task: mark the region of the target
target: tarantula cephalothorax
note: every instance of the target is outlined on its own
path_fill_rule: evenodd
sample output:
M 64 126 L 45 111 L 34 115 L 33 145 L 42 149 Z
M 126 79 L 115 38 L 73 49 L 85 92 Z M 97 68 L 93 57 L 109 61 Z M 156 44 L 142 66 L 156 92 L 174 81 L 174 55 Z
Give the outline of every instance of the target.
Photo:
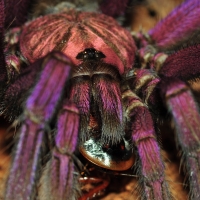
M 164 174 L 164 165 L 162 161 L 154 127 L 153 114 L 165 115 L 168 107 L 176 124 L 177 142 L 183 153 L 185 172 L 188 177 L 191 199 L 199 200 L 200 188 L 199 168 L 200 164 L 199 147 L 200 132 L 199 125 L 200 115 L 188 82 L 199 77 L 200 70 L 199 61 L 199 18 L 200 4 L 198 0 L 188 0 L 174 11 L 146 35 L 139 33 L 134 36 L 137 41 L 138 51 L 129 32 L 125 30 L 116 23 L 114 19 L 102 14 L 77 12 L 73 10 L 66 12 L 44 16 L 27 23 L 20 29 L 11 29 L 4 37 L 4 1 L 0 1 L 1 45 L 1 72 L 0 76 L 1 86 L 1 113 L 12 120 L 16 119 L 20 127 L 18 131 L 18 143 L 15 148 L 14 158 L 9 177 L 5 196 L 5 200 L 34 199 L 77 199 L 78 181 L 78 174 L 74 164 L 74 152 L 78 143 L 80 152 L 89 160 L 99 166 L 113 170 L 124 170 L 133 166 L 132 146 L 135 145 L 135 152 L 138 156 L 137 169 L 142 199 L 148 199 L 167 200 L 172 198 Z M 3 38 L 6 38 L 7 44 L 3 50 Z M 21 4 L 27 5 L 29 0 L 22 0 Z M 56 134 L 52 133 L 56 128 Z

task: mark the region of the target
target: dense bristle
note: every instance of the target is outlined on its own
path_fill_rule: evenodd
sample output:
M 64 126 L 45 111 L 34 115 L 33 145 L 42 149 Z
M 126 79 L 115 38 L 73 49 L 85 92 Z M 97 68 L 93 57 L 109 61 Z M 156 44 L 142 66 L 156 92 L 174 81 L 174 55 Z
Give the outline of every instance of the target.
M 87 136 L 90 116 L 90 96 L 91 86 L 91 82 L 87 76 L 83 76 L 85 77 L 79 77 L 75 79 L 72 79 L 72 83 L 71 88 L 72 88 L 70 94 L 70 101 L 75 103 L 76 104 L 81 116 L 80 121 L 80 141 L 86 141 L 88 138 L 88 134 Z
M 185 83 L 175 78 L 172 78 L 162 83 L 165 86 L 162 86 L 163 97 L 166 100 L 168 108 L 171 112 L 175 123 L 176 139 L 177 144 L 179 144 L 180 149 L 182 152 L 183 157 L 182 158 L 184 162 L 182 162 L 182 166 L 184 167 L 186 175 L 189 181 L 188 183 L 190 188 L 190 194 L 193 199 L 199 199 L 200 189 L 199 187 L 200 183 L 199 170 L 200 172 L 200 157 L 199 153 L 200 143 L 200 129 L 199 124 L 200 118 L 199 109 L 189 88 Z
M 96 111 L 100 114 L 101 126 L 102 124 L 101 131 L 101 139 L 103 143 L 108 143 L 115 144 L 121 141 L 122 137 L 124 136 L 123 117 L 121 98 L 121 94 L 118 83 L 108 77 L 104 76 L 96 75 L 93 78 L 93 95 Z
M 193 0 L 191 1 L 187 1 L 182 4 L 179 6 L 171 13 L 151 30 L 149 32 L 150 35 L 154 41 L 157 47 L 162 50 L 172 50 L 183 45 L 185 43 L 191 42 L 191 38 L 193 38 L 196 42 L 199 30 L 200 5 L 200 1 L 198 0 Z
M 167 183 L 165 179 L 164 170 L 164 165 L 160 153 L 160 149 L 158 145 L 154 128 L 153 120 L 149 111 L 143 103 L 140 98 L 135 95 L 132 91 L 128 90 L 123 93 L 123 101 L 126 106 L 126 110 L 125 110 L 127 118 L 130 124 L 127 124 L 127 129 L 130 129 L 132 136 L 133 141 L 135 144 L 140 159 L 138 165 L 138 172 L 140 179 L 139 181 L 143 189 L 142 194 L 142 199 L 171 199 L 171 197 Z
M 199 68 L 200 58 L 199 56 L 200 52 L 200 44 L 196 45 L 190 46 L 189 47 L 182 49 L 179 51 L 169 56 L 168 57 L 164 63 L 160 71 L 160 74 L 165 77 L 174 77 L 179 78 L 184 81 L 197 78 L 200 76 L 200 66 Z

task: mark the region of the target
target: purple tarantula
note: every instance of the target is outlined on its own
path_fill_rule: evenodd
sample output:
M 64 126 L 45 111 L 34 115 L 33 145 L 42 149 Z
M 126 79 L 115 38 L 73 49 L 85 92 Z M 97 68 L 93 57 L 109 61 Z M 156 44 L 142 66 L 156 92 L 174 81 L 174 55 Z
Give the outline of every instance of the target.
M 93 164 L 109 170 L 122 171 L 131 168 L 134 164 L 135 154 L 137 159 L 137 173 L 142 192 L 141 198 L 153 200 L 167 200 L 172 198 L 164 172 L 164 166 L 161 156 L 156 133 L 156 120 L 170 112 L 175 122 L 177 145 L 181 148 L 185 171 L 190 189 L 190 198 L 196 200 L 200 199 L 200 157 L 199 153 L 200 143 L 200 115 L 197 105 L 190 89 L 189 81 L 194 81 L 200 76 L 199 53 L 200 1 L 196 0 L 187 1 L 176 9 L 147 34 L 138 33 L 134 35 L 135 43 L 129 32 L 118 25 L 114 19 L 103 14 L 79 12 L 72 10 L 44 16 L 24 24 L 27 16 L 26 9 L 31 1 L 23 0 L 17 5 L 9 1 L 4 9 L 4 1 L 0 0 L 1 47 L 0 84 L 0 114 L 10 119 L 18 129 L 18 140 L 14 149 L 14 157 L 7 184 L 5 200 L 34 199 L 79 199 L 79 162 L 76 156 L 78 151 Z M 12 24 L 12 16 L 9 20 L 8 8 L 12 8 L 14 4 L 13 15 L 17 18 Z M 15 27 L 5 32 L 5 28 L 10 24 Z

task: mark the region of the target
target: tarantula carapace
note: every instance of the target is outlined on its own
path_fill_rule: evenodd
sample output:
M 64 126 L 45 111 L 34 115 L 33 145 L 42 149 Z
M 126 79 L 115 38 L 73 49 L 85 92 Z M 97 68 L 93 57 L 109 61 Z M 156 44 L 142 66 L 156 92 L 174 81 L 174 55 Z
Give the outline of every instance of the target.
M 91 162 L 103 168 L 119 171 L 131 168 L 134 164 L 134 154 L 137 159 L 137 171 L 142 192 L 140 198 L 145 199 L 167 200 L 172 198 L 165 176 L 164 167 L 159 148 L 155 126 L 158 119 L 170 112 L 175 122 L 177 142 L 183 153 L 185 172 L 188 177 L 191 199 L 199 199 L 200 194 L 199 159 L 200 117 L 198 107 L 190 90 L 189 80 L 196 80 L 200 76 L 199 55 L 199 20 L 200 2 L 196 0 L 188 0 L 174 11 L 147 34 L 138 33 L 133 36 L 126 30 L 118 25 L 114 19 L 105 15 L 96 13 L 79 12 L 72 10 L 47 15 L 28 22 L 19 28 L 13 28 L 4 34 L 4 1 L 0 1 L 1 45 L 1 72 L 0 76 L 1 88 L 0 99 L 1 103 L 0 110 L 2 115 L 10 119 L 18 129 L 18 140 L 14 152 L 14 157 L 6 189 L 5 200 L 34 199 L 79 199 L 78 184 L 78 160 L 74 153 L 77 149 Z M 22 0 L 21 5 L 28 5 L 29 0 Z M 20 16 L 15 9 L 16 19 Z

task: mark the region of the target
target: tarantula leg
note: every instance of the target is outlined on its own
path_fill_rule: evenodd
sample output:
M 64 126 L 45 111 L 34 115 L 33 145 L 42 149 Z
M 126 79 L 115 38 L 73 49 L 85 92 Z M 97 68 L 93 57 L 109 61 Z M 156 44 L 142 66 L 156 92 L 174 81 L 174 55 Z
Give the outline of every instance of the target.
M 188 182 L 190 189 L 190 193 L 191 199 L 196 200 L 200 199 L 200 127 L 199 129 L 200 116 L 198 107 L 195 102 L 192 94 L 190 90 L 186 85 L 186 84 L 179 80 L 171 79 L 162 83 L 163 92 L 163 96 L 166 101 L 169 108 L 171 112 L 175 122 L 176 135 L 177 143 L 179 144 L 182 151 L 182 165 L 184 165 L 185 172 L 188 178 Z
M 176 77 L 182 80 L 191 80 L 199 77 L 200 75 L 200 66 L 199 68 L 200 59 L 199 55 L 200 51 L 200 44 L 198 44 L 196 45 L 187 47 L 187 48 L 182 49 L 175 53 L 170 55 L 165 61 L 162 66 L 160 71 L 160 75 L 164 77 Z
M 196 43 L 200 40 L 199 33 L 199 29 L 200 7 L 200 1 L 198 0 L 189 0 L 184 2 L 179 6 L 172 12 L 163 20 L 159 23 L 151 30 L 148 32 L 155 43 L 158 49 L 163 50 L 168 50 L 173 49 L 178 46 L 182 47 L 184 42 Z
M 0 0 L 0 85 L 3 86 L 7 80 L 7 73 L 5 60 L 4 49 L 4 24 L 5 20 L 4 5 L 4 0 Z
M 55 112 L 64 90 L 66 82 L 69 76 L 70 70 L 70 63 L 68 59 L 62 54 L 58 53 L 54 53 L 44 58 L 44 61 L 42 66 L 43 70 L 39 78 L 38 82 L 34 88 L 31 95 L 28 98 L 25 104 L 25 110 L 22 116 L 22 125 L 18 133 L 19 137 L 19 141 L 16 147 L 16 150 L 7 185 L 7 188 L 5 198 L 6 200 L 33 199 L 36 180 L 38 174 L 36 173 L 40 164 L 40 156 L 42 148 L 42 141 L 44 136 L 44 132 L 47 132 L 47 123 L 49 123 L 53 116 Z
M 146 199 L 151 200 L 155 199 L 158 200 L 167 200 L 172 198 L 169 191 L 167 182 L 165 180 L 164 174 L 165 174 L 164 170 L 164 166 L 163 162 L 161 158 L 160 151 L 155 134 L 153 122 L 151 115 L 148 109 L 136 95 L 130 90 L 126 90 L 122 95 L 125 107 L 125 113 L 127 120 L 127 124 L 126 126 L 127 130 L 131 132 L 133 140 L 137 148 L 140 160 L 139 162 L 138 171 L 140 179 L 139 182 L 142 189 L 142 199 Z
M 31 1 L 29 0 L 21 0 L 17 2 L 14 0 L 8 0 L 10 1 L 5 1 L 5 9 L 6 17 L 5 26 L 8 27 L 8 26 L 10 27 L 19 26 L 23 24 L 23 23 L 27 21 L 28 12 L 28 8 L 30 5 Z
M 55 200 L 60 199 L 58 200 L 71 199 L 76 199 L 78 191 L 78 174 L 75 173 L 74 158 L 73 153 L 75 150 L 78 138 L 79 122 L 79 118 L 78 109 L 74 105 L 67 102 L 63 107 L 58 118 L 57 133 L 55 137 L 55 146 L 52 152 L 52 157 L 51 159 L 45 168 L 41 180 L 40 179 L 41 185 L 39 195 L 43 200 L 48 199 Z

